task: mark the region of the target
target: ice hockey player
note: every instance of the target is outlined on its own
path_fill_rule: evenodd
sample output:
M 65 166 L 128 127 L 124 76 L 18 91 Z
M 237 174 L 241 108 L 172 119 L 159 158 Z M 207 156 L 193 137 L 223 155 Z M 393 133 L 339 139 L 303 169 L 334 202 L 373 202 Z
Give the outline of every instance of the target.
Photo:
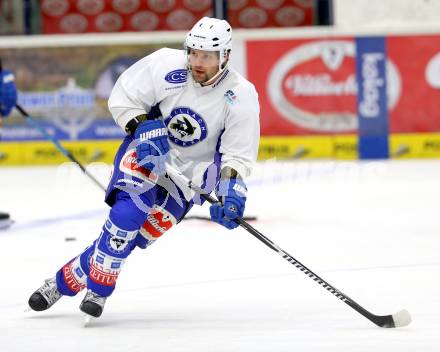
M 243 216 L 247 191 L 244 178 L 248 176 L 257 156 L 259 141 L 259 102 L 254 86 L 228 65 L 232 43 L 232 30 L 227 21 L 205 17 L 196 23 L 187 35 L 185 42 L 185 51 L 163 48 L 145 57 L 126 70 L 117 81 L 109 99 L 108 105 L 116 123 L 128 133 L 115 157 L 113 175 L 107 190 L 105 200 L 111 209 L 98 238 L 81 253 L 59 269 L 56 274 L 30 296 L 29 305 L 33 310 L 40 311 L 48 309 L 63 296 L 74 296 L 83 289 L 88 289 L 79 309 L 89 316 L 99 317 L 102 313 L 106 299 L 113 293 L 119 275 L 126 259 L 135 247 L 146 248 L 174 225 L 178 224 L 193 205 L 201 203 L 200 197 L 188 191 L 177 178 L 167 174 L 166 169 L 171 167 L 180 171 L 207 192 L 215 191 L 221 202 L 210 207 L 211 219 L 229 229 L 236 228 L 235 217 Z
M 17 93 L 14 76 L 12 72 L 8 70 L 1 70 L 1 63 L 0 61 L 0 128 L 2 124 L 2 119 L 7 117 L 16 104 L 17 97 Z M 8 228 L 11 224 L 11 220 L 9 214 L 0 212 L 0 230 Z

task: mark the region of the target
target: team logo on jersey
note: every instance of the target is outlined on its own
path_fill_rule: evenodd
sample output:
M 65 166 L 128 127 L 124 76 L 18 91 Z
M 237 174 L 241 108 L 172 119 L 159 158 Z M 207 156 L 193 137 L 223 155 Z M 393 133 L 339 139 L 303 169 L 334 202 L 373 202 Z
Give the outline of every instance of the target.
M 196 144 L 205 139 L 207 135 L 207 127 L 205 122 L 201 116 L 189 108 L 185 107 L 179 107 L 172 110 L 169 116 L 165 120 L 165 124 L 167 125 L 169 133 L 169 139 L 176 144 L 183 147 L 188 147 Z
M 187 78 L 187 70 L 185 69 L 176 69 L 178 70 L 174 70 L 166 74 L 165 79 L 167 82 L 175 84 L 178 84 L 186 82 Z

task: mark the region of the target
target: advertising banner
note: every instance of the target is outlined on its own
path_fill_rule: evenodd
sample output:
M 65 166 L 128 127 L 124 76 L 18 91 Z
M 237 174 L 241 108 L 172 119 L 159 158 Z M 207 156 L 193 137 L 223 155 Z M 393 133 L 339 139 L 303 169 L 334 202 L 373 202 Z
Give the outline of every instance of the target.
M 19 92 L 18 101 L 20 105 L 43 125 L 58 139 L 76 140 L 121 138 L 124 134 L 120 127 L 115 124 L 107 108 L 107 101 L 114 84 L 121 73 L 139 59 L 164 46 L 163 44 L 151 45 L 113 45 L 74 47 L 58 47 L 7 49 L 0 49 L 0 55 L 4 67 L 14 71 L 16 78 L 16 82 Z M 3 141 L 43 140 L 45 138 L 40 133 L 26 123 L 18 111 L 14 110 L 12 115 L 4 120 L 1 136 Z M 181 49 L 181 42 L 167 46 Z
M 314 24 L 314 14 L 316 10 L 316 1 L 312 0 L 296 0 L 292 1 L 286 0 L 228 0 L 228 20 L 233 28 L 252 28 L 275 27 L 310 26 Z
M 395 62 L 396 68 L 399 72 L 398 103 L 390 112 L 390 133 L 415 133 L 440 132 L 440 112 L 439 108 L 440 94 L 440 35 L 425 35 L 423 36 L 390 36 L 386 38 L 387 53 L 389 60 Z
M 427 157 L 440 156 L 440 111 L 438 107 L 440 99 L 440 36 L 434 35 L 394 36 L 365 38 L 339 37 L 275 40 L 250 40 L 246 42 L 248 78 L 256 85 L 261 106 L 261 130 L 263 136 L 289 136 L 293 138 L 303 138 L 307 136 L 325 136 L 334 140 L 342 135 L 356 136 L 354 145 L 346 146 L 345 150 L 353 152 L 351 156 L 357 157 L 360 151 L 365 151 L 359 143 L 359 135 L 364 142 L 371 136 L 383 136 L 372 141 L 365 154 L 361 153 L 365 157 L 371 152 L 371 157 L 384 157 L 388 154 L 392 157 Z M 373 49 L 383 54 L 383 60 L 362 61 L 362 56 Z M 368 113 L 364 108 L 367 101 L 374 101 L 379 114 L 376 118 L 367 117 Z M 316 153 L 322 157 L 333 157 L 334 153 Z M 315 146 L 315 151 L 324 150 L 321 146 Z M 358 71 L 356 71 L 356 60 L 358 60 Z M 370 148 L 380 148 L 374 152 Z
M 263 135 L 306 135 L 344 133 L 355 133 L 357 129 L 356 106 L 355 45 L 354 38 L 334 38 L 330 39 L 307 39 L 287 40 L 247 41 L 247 70 L 249 80 L 254 83 L 258 92 L 261 106 L 261 130 Z
M 43 34 L 66 33 L 141 31 L 166 30 L 189 30 L 202 16 L 213 16 L 213 0 L 207 0 L 53 0 L 41 0 Z M 253 28 L 276 27 L 307 26 L 314 24 L 315 0 L 229 0 L 228 5 L 228 18 L 233 28 Z
M 354 159 L 360 157 L 382 157 L 407 158 L 440 157 L 440 35 L 405 35 L 365 37 L 329 36 L 323 37 L 262 40 L 244 40 L 245 56 L 245 72 L 258 91 L 261 110 L 261 141 L 259 157 L 263 159 L 337 158 Z M 20 104 L 54 136 L 63 141 L 81 141 L 81 147 L 72 151 L 90 159 L 112 153 L 99 150 L 109 150 L 115 146 L 97 146 L 98 142 L 121 139 L 124 134 L 111 118 L 107 108 L 107 99 L 114 84 L 122 71 L 139 59 L 164 46 L 164 44 L 148 44 L 21 48 L 0 48 L 3 66 L 15 72 Z M 36 130 L 27 124 L 16 110 L 11 116 L 4 120 L 0 139 L 0 165 L 19 161 L 13 151 L 24 147 L 23 141 L 42 143 L 46 139 Z M 24 150 L 25 160 L 49 160 L 53 152 L 46 145 L 36 151 Z M 181 48 L 181 43 L 166 43 L 168 47 Z M 379 61 L 373 52 L 383 55 Z M 370 137 L 382 139 L 368 142 Z
M 119 141 L 126 135 L 113 120 L 107 107 L 107 101 L 114 84 L 121 73 L 136 61 L 165 45 L 159 43 L 153 44 L 50 47 L 10 49 L 0 49 L 3 66 L 11 70 L 15 73 L 18 90 L 18 103 L 52 135 L 62 141 L 81 141 L 66 144 L 71 152 L 82 161 L 102 161 L 111 162 L 114 155 L 109 150 L 116 150 Z M 54 147 L 46 143 L 46 138 L 32 126 L 28 124 L 15 108 L 12 114 L 4 120 L 0 133 L 0 165 L 28 163 L 51 164 L 65 159 Z M 181 43 L 167 44 L 168 47 L 181 48 Z M 113 138 L 117 143 L 106 143 Z
M 212 0 L 84 0 L 41 0 L 43 34 L 67 33 L 106 32 L 137 31 L 168 30 L 188 30 L 196 23 L 198 19 L 212 12 Z

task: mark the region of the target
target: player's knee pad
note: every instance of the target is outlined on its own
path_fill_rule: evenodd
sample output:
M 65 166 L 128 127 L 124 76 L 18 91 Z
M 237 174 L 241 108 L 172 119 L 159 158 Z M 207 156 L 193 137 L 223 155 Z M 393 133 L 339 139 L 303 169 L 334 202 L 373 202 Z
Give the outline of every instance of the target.
M 165 209 L 156 205 L 155 208 L 148 214 L 147 219 L 140 229 L 139 234 L 136 239 L 136 244 L 141 248 L 145 248 L 153 243 L 161 236 L 173 226 L 177 223 L 175 216 Z
M 133 200 L 130 195 L 125 192 L 120 191 L 116 196 L 116 200 L 110 211 L 109 218 L 116 226 L 125 230 L 130 231 L 139 230 L 139 229 L 145 221 L 147 215 L 146 211 L 137 206 Z

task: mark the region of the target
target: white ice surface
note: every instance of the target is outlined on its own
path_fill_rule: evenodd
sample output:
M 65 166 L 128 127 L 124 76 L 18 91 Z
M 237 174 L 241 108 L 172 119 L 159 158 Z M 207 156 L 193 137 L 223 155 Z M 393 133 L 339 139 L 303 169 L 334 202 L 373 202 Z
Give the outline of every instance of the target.
M 249 183 L 247 214 L 259 216 L 253 225 L 279 246 L 374 314 L 392 314 L 404 308 L 411 313 L 414 322 L 408 327 L 396 329 L 380 329 L 356 312 L 242 229 L 228 231 L 212 223 L 196 220 L 182 222 L 146 251 L 136 249 L 126 263 L 113 296 L 109 298 L 102 317 L 84 329 L 82 313 L 77 309 L 83 295 L 63 298 L 49 311 L 24 313 L 28 296 L 63 264 L 96 238 L 108 212 L 101 190 L 70 165 L 53 168 L 0 168 L 0 210 L 9 211 L 16 223 L 10 230 L 0 232 L 2 275 L 0 294 L 0 351 L 124 351 L 210 352 L 218 351 L 257 352 L 261 351 L 392 352 L 440 352 L 440 161 L 370 162 L 300 162 L 259 164 Z M 90 170 L 103 180 L 107 179 L 108 169 L 95 164 Z M 191 214 L 208 215 L 208 206 L 194 208 Z

